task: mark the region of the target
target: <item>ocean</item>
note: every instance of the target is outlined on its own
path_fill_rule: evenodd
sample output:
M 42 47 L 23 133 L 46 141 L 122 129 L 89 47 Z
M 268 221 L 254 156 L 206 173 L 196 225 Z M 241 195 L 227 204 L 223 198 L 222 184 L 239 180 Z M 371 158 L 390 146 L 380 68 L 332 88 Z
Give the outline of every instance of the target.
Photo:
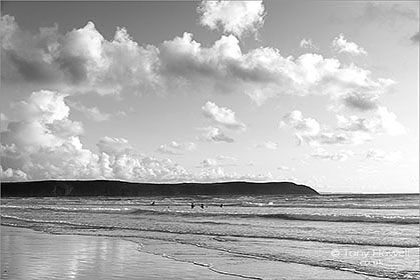
M 419 194 L 325 194 L 318 196 L 226 196 L 156 197 L 56 197 L 34 198 L 1 198 L 1 224 L 5 226 L 22 227 L 54 234 L 108 236 L 131 241 L 138 251 L 182 262 L 190 263 L 205 267 L 219 276 L 228 275 L 252 279 L 420 279 L 419 262 Z

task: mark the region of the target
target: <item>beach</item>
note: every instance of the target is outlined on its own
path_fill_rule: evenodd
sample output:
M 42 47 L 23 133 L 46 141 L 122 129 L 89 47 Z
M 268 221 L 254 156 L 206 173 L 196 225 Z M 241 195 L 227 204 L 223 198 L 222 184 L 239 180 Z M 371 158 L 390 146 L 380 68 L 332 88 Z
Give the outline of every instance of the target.
M 274 279 L 373 279 L 417 279 L 420 275 L 419 266 L 418 225 L 419 221 L 417 195 L 325 195 L 321 196 L 226 196 L 222 197 L 206 196 L 184 197 L 80 197 L 2 198 L 1 213 L 1 241 L 2 279 Z M 192 201 L 198 207 L 190 208 Z
M 153 279 L 238 279 L 232 276 L 218 274 L 204 267 L 188 263 L 184 263 L 159 256 L 142 252 L 137 249 L 138 244 L 116 238 L 74 235 L 55 235 L 22 228 L 1 226 L 1 279 L 20 279 L 24 280 L 33 279 Z
M 384 1 L 168 0 L 61 0 L 4 0 L 1 5 L 0 187 L 1 280 L 173 280 L 177 279 L 331 280 L 420 280 L 419 93 L 420 1 Z

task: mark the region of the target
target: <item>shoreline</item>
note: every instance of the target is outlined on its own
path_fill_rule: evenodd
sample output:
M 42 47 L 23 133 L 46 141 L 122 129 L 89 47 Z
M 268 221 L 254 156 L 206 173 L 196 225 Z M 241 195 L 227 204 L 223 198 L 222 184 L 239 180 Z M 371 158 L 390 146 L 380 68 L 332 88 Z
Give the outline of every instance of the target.
M 0 225 L 1 239 L 1 279 L 25 280 L 30 279 L 50 279 L 54 280 L 71 279 L 85 280 L 96 279 L 125 279 L 129 280 L 140 279 L 154 280 L 161 279 L 228 279 L 252 279 L 256 280 L 269 279 L 305 279 L 309 272 L 316 279 L 368 279 L 384 280 L 389 278 L 376 277 L 339 270 L 331 270 L 324 267 L 315 267 L 303 264 L 278 262 L 274 267 L 272 262 L 266 260 L 249 270 L 254 262 L 248 260 L 242 264 L 231 260 L 224 265 L 219 264 L 215 267 L 202 259 L 192 262 L 169 255 L 144 250 L 144 244 L 131 240 L 117 237 L 73 234 L 58 234 L 45 232 L 23 227 L 7 225 Z M 265 270 L 274 272 L 276 278 L 261 276 Z M 296 277 L 296 271 L 305 271 L 305 277 Z
M 223 275 L 206 267 L 194 264 L 181 262 L 162 256 L 150 254 L 137 249 L 139 245 L 134 242 L 113 237 L 51 234 L 27 228 L 1 225 L 1 279 L 109 279 L 194 279 L 198 278 L 207 279 L 243 279 L 243 277 L 231 275 Z

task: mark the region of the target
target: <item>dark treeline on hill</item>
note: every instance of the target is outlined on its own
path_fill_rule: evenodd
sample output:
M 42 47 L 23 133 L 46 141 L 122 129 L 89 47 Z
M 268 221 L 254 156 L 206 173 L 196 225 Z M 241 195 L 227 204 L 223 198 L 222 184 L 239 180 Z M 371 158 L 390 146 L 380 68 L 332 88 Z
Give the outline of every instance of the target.
M 276 195 L 280 194 L 311 195 L 316 195 L 319 193 L 308 186 L 300 185 L 290 182 L 268 182 L 264 183 L 242 182 L 200 183 L 183 183 L 171 184 L 149 183 L 134 183 L 119 181 L 97 180 L 88 181 L 68 180 L 51 180 L 47 181 L 19 182 L 6 182 L 1 184 L 1 193 L 2 197 L 32 197 L 55 196 L 176 196 L 199 195 Z

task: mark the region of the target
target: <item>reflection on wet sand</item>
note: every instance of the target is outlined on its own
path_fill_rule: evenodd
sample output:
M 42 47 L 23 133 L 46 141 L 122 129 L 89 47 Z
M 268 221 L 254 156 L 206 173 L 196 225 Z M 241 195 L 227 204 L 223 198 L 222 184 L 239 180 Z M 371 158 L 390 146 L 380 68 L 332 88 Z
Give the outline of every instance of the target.
M 178 262 L 158 256 L 140 252 L 136 249 L 137 245 L 134 243 L 114 238 L 109 238 L 89 236 L 65 235 L 54 235 L 32 231 L 33 230 L 1 226 L 1 279 L 114 279 L 194 279 L 198 278 L 211 279 L 215 277 L 221 277 L 208 269 L 190 264 Z M 221 278 L 232 279 L 227 276 Z

